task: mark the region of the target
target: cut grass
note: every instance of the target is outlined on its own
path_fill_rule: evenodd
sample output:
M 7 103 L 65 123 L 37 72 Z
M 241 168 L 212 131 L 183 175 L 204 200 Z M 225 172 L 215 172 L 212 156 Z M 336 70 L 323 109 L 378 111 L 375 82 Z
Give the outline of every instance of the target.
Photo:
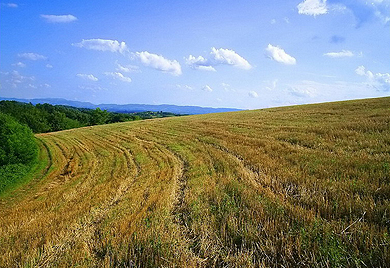
M 32 181 L 0 199 L 0 266 L 81 267 L 101 266 L 112 267 L 376 267 L 386 267 L 390 261 L 390 213 L 390 177 L 389 173 L 390 153 L 390 98 L 376 99 L 309 105 L 230 113 L 193 116 L 98 126 L 47 134 L 37 135 L 49 151 L 41 150 L 41 164 L 32 175 Z

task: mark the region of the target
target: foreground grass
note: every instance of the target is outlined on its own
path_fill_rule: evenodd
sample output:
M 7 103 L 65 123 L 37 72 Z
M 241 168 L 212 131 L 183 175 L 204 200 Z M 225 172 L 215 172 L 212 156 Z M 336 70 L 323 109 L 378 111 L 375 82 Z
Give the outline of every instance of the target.
M 100 266 L 113 267 L 332 267 L 387 267 L 390 262 L 390 98 L 376 99 L 186 117 L 107 125 L 38 135 L 41 142 L 41 157 L 47 163 L 29 184 L 0 199 L 0 266 L 5 267 L 19 266 L 36 267 Z

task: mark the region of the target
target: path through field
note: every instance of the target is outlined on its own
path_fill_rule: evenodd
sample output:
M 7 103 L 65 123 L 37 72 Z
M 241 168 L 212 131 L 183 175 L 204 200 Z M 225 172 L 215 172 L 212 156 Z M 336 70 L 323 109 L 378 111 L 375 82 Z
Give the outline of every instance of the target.
M 41 159 L 47 163 L 45 168 L 37 172 L 29 184 L 0 200 L 0 267 L 7 267 L 242 267 L 289 267 L 293 266 L 322 267 L 352 266 L 385 267 L 390 261 L 390 200 L 390 135 L 389 98 L 231 113 L 171 118 L 105 125 L 37 135 L 41 151 Z

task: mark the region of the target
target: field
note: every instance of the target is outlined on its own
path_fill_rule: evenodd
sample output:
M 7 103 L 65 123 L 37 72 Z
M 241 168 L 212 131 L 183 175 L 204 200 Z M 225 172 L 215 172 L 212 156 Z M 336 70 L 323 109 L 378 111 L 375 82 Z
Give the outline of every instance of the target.
M 89 127 L 45 134 L 36 135 L 40 148 L 41 168 L 36 170 L 32 181 L 0 198 L 0 267 L 297 267 L 389 267 L 390 260 L 390 98 L 374 99 L 205 115 L 158 119 Z

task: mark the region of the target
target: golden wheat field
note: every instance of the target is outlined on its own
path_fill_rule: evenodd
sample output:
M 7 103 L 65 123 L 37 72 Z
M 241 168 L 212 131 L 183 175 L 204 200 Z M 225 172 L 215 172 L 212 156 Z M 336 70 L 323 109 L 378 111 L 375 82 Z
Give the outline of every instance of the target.
M 36 135 L 40 148 L 41 167 L 36 169 L 32 179 L 25 185 L 0 199 L 0 267 L 390 267 L 390 98 L 374 99 L 193 116 L 149 120 L 82 128 L 53 133 Z

